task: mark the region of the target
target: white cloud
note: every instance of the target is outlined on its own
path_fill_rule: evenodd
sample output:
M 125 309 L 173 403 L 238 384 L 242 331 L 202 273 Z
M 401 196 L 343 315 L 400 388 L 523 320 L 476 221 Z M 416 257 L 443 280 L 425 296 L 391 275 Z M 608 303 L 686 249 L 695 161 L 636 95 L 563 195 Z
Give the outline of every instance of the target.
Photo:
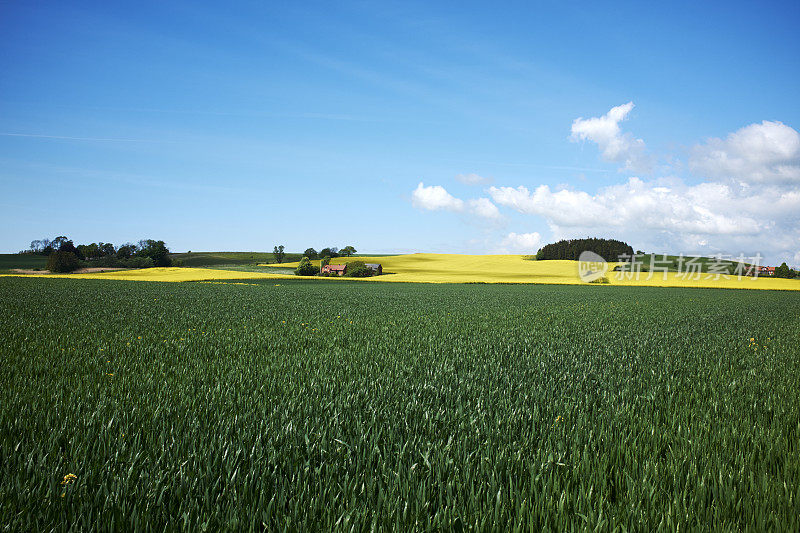
M 732 178 L 747 183 L 800 184 L 800 134 L 792 128 L 780 122 L 764 121 L 760 124 L 754 123 L 742 128 L 728 135 L 725 139 L 711 138 L 706 143 L 694 147 L 689 162 L 692 172 L 711 178 L 726 179 Z
M 425 186 L 421 181 L 412 193 L 412 205 L 423 210 L 443 210 L 474 215 L 480 218 L 497 221 L 502 218 L 498 208 L 487 198 L 470 199 L 466 202 L 453 196 L 442 186 Z
M 535 253 L 541 246 L 541 236 L 538 232 L 526 233 L 519 233 L 511 232 L 502 240 L 500 244 L 503 250 L 511 250 L 517 252 L 527 252 L 531 254 Z
M 448 193 L 444 187 L 438 186 L 424 186 L 424 182 L 420 182 L 412 194 L 412 206 L 426 210 L 445 210 L 459 212 L 464 210 L 464 202 L 454 197 Z
M 468 201 L 468 207 L 470 212 L 482 218 L 491 219 L 499 219 L 501 216 L 497 207 L 487 198 L 480 198 L 478 199 L 473 199 Z
M 476 185 L 492 183 L 493 179 L 488 177 L 484 177 L 473 173 L 467 174 L 459 174 L 455 176 L 456 181 L 469 185 Z
M 489 197 L 464 201 L 452 196 L 441 186 L 425 187 L 421 182 L 413 194 L 414 205 L 424 209 L 442 209 L 478 217 L 483 221 L 505 221 L 499 207 L 542 218 L 553 233 L 547 239 L 599 236 L 625 240 L 636 248 L 658 253 L 749 254 L 762 253 L 770 263 L 785 261 L 800 263 L 800 133 L 781 122 L 764 121 L 746 126 L 721 139 L 714 138 L 692 148 L 688 167 L 700 182 L 671 177 L 646 180 L 636 177 L 592 191 L 544 185 L 533 187 L 490 186 L 487 190 Z M 619 126 L 633 108 L 633 102 L 613 108 L 603 117 L 575 120 L 572 126 L 572 140 L 587 140 L 597 143 L 605 160 L 621 162 L 628 169 L 641 168 L 650 163 L 642 141 L 622 133 Z M 539 233 L 510 233 L 498 241 L 502 249 L 522 252 L 538 248 L 542 242 Z
M 588 140 L 597 144 L 604 160 L 623 164 L 623 169 L 639 172 L 649 171 L 652 166 L 652 161 L 645 151 L 645 144 L 643 140 L 634 138 L 630 133 L 622 133 L 620 128 L 619 123 L 625 119 L 634 106 L 633 101 L 622 105 L 614 107 L 603 116 L 585 119 L 581 117 L 574 120 L 571 129 L 571 139 L 576 142 Z
M 723 183 L 709 182 L 691 186 L 678 179 L 664 179 L 647 182 L 631 177 L 626 183 L 604 187 L 595 194 L 565 189 L 554 191 L 544 184 L 531 191 L 524 187 L 491 187 L 488 192 L 497 205 L 510 207 L 521 213 L 543 216 L 557 237 L 597 235 L 612 236 L 631 241 L 636 246 L 647 246 L 677 253 L 684 252 L 724 250 L 731 253 L 746 250 L 758 251 L 791 250 L 800 244 L 800 229 L 784 231 L 788 228 L 800 228 L 800 191 L 788 191 L 777 188 L 762 188 L 756 191 Z

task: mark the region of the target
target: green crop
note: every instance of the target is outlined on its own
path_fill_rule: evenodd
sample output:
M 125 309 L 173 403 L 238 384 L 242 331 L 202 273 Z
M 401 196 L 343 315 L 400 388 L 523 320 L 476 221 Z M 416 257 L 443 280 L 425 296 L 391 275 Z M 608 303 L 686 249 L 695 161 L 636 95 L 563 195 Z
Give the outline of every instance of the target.
M 1 278 L 0 297 L 0 524 L 11 530 L 122 529 L 449 530 L 634 529 L 799 530 L 800 507 L 800 299 L 796 293 L 599 286 L 434 285 L 268 281 L 239 284 Z

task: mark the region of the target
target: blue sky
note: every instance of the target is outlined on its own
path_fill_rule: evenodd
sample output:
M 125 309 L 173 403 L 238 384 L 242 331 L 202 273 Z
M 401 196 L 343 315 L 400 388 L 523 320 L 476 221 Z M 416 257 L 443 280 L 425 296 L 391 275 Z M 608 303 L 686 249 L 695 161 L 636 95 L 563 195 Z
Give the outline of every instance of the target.
M 1 2 L 0 19 L 0 251 L 17 251 L 34 239 L 66 234 L 77 242 L 164 239 L 173 250 L 268 250 L 280 242 L 290 250 L 352 244 L 362 252 L 530 253 L 556 238 L 588 235 L 624 238 L 636 248 L 655 252 L 753 254 L 800 265 L 800 104 L 800 5 L 796 3 L 560 3 L 336 3 L 140 3 L 128 5 Z

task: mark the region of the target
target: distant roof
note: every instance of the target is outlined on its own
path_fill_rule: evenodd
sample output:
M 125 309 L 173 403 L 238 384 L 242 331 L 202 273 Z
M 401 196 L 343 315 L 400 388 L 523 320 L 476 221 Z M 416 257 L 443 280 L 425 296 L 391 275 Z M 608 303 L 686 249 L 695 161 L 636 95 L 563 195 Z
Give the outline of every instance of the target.
M 365 266 L 372 269 L 376 269 L 382 266 L 378 263 L 366 263 Z
M 330 264 L 325 266 L 330 270 L 338 271 L 340 270 L 344 271 L 346 269 L 346 265 Z

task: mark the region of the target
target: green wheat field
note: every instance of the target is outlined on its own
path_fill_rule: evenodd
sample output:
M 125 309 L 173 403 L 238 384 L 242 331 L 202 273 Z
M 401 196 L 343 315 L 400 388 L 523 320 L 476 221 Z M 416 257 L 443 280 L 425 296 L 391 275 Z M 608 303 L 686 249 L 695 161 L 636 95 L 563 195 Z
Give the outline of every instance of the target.
M 800 523 L 800 297 L 790 292 L 593 286 L 434 285 L 262 280 L 244 283 L 153 283 L 92 280 L 0 278 L 0 522 L 5 530 L 30 531 L 106 528 L 120 530 L 500 530 L 631 529 L 799 530 Z

